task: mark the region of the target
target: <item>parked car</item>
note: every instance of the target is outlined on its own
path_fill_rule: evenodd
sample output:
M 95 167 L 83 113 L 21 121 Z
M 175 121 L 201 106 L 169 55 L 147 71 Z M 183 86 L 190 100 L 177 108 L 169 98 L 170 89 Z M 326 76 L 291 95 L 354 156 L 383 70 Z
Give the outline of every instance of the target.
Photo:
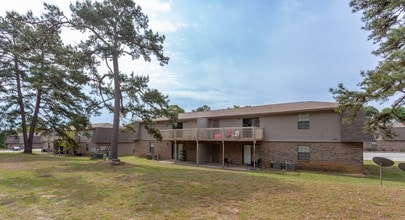
M 13 151 L 21 151 L 22 149 L 22 148 L 18 146 L 14 146 L 13 149 Z

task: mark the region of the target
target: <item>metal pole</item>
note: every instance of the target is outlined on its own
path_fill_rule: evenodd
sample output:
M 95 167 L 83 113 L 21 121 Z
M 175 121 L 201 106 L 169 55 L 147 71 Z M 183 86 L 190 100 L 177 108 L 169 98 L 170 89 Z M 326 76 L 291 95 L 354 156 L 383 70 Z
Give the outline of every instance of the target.
M 382 185 L 382 163 L 381 162 L 379 163 L 380 169 L 380 185 Z

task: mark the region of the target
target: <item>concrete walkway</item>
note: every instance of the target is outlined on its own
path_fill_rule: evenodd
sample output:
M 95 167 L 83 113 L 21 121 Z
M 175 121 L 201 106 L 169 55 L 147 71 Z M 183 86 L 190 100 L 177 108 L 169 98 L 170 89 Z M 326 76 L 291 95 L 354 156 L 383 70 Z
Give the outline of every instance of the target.
M 394 161 L 401 162 L 405 162 L 405 153 L 401 152 L 364 152 L 363 155 L 363 159 L 366 160 L 372 160 L 373 157 L 382 157 L 387 158 Z

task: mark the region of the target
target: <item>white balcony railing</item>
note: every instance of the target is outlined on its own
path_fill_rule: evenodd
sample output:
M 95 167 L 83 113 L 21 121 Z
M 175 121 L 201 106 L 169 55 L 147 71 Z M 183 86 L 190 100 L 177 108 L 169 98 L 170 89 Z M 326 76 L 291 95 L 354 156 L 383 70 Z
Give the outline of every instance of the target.
M 179 129 L 169 129 L 160 131 L 163 137 L 163 140 L 169 140 L 197 141 L 195 140 L 204 141 L 257 141 L 263 140 L 263 129 L 256 127 L 226 127 L 222 128 L 201 128 Z

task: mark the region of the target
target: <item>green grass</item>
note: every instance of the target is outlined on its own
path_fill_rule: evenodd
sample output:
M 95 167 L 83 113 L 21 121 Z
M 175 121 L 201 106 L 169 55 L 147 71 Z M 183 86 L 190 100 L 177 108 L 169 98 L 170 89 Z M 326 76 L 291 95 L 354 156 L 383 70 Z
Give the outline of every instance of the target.
M 59 157 L 35 154 L 27 155 L 20 153 L 2 153 L 0 157 L 0 219 L 211 219 L 394 219 L 405 219 L 404 207 L 405 201 L 405 172 L 400 171 L 398 167 L 384 168 L 384 184 L 380 187 L 378 167 L 368 160 L 364 165 L 371 173 L 367 176 L 309 172 L 285 172 L 263 171 L 250 172 L 200 168 L 196 167 L 160 163 L 134 157 L 120 157 L 126 165 L 113 167 L 106 162 L 90 160 L 86 157 Z

